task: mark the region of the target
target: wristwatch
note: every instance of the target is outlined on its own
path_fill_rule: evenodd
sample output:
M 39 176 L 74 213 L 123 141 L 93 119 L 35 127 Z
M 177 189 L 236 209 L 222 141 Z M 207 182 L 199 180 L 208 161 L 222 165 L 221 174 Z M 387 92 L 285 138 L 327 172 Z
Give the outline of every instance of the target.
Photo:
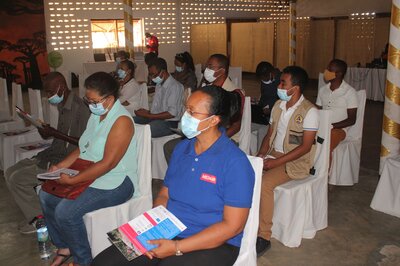
M 178 240 L 173 241 L 175 242 L 175 247 L 176 251 L 175 255 L 178 256 L 182 256 L 183 254 L 181 250 L 179 250 L 178 245 Z

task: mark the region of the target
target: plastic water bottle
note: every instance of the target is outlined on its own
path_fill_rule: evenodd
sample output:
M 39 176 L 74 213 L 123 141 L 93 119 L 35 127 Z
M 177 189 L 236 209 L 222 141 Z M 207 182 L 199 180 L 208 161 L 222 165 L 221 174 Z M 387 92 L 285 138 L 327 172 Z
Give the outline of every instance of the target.
M 40 256 L 41 259 L 46 260 L 44 259 L 49 259 L 52 253 L 51 251 L 51 247 L 50 240 L 46 224 L 45 223 L 44 218 L 43 216 L 39 216 L 37 217 L 36 226 L 37 232 L 38 244 Z

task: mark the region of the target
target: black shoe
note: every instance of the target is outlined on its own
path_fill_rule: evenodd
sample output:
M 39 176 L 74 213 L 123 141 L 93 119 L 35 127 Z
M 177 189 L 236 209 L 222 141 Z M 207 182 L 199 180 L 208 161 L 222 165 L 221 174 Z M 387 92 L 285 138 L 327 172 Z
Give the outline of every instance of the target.
M 256 244 L 256 249 L 257 257 L 259 257 L 261 256 L 267 251 L 271 248 L 271 243 L 270 241 L 265 239 L 261 237 L 257 237 Z

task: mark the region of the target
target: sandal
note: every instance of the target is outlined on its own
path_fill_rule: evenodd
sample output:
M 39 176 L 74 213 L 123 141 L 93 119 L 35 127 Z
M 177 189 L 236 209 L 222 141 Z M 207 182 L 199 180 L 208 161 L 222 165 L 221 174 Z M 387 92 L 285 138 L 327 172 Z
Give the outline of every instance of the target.
M 65 254 L 56 253 L 56 255 L 53 260 L 52 263 L 53 264 L 57 257 L 61 257 L 63 258 L 60 263 L 56 264 L 59 266 L 63 265 L 66 262 L 73 256 L 70 254 L 69 255 Z

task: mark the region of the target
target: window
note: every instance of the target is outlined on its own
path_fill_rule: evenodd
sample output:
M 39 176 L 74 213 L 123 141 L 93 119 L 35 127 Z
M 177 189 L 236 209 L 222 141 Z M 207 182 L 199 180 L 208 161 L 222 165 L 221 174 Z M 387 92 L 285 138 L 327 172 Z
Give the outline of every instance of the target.
M 92 47 L 94 50 L 94 52 L 104 52 L 104 49 L 108 49 L 117 50 L 125 48 L 124 20 L 91 20 Z M 144 46 L 143 29 L 143 21 L 140 19 L 133 19 L 134 51 L 142 51 Z

